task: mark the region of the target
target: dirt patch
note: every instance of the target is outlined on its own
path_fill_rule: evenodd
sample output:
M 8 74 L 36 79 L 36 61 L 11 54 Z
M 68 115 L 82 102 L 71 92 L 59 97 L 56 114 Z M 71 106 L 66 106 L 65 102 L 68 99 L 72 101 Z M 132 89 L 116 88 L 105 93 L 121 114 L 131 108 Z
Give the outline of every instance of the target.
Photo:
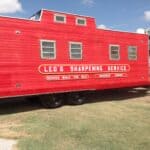
M 16 146 L 17 142 L 16 140 L 12 140 L 8 139 L 10 140 L 6 139 L 0 139 L 0 150 L 16 150 Z
M 12 139 L 17 139 L 23 136 L 27 136 L 27 135 L 23 129 L 23 131 L 18 133 L 17 131 L 13 130 L 14 129 L 20 127 L 21 125 L 14 122 L 11 122 L 7 121 L 9 122 L 5 122 L 1 123 L 0 121 L 1 126 L 0 124 L 0 136 L 1 138 Z

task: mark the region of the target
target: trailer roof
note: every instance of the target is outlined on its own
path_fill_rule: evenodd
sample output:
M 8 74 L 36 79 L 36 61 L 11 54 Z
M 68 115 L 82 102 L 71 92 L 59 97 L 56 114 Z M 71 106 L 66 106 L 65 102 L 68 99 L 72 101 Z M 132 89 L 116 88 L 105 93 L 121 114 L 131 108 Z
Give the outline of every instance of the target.
M 32 21 L 37 22 L 41 21 L 42 15 L 43 15 L 43 11 L 45 11 L 57 13 L 65 14 L 77 16 L 81 17 L 85 17 L 95 19 L 94 17 L 90 16 L 76 14 L 60 11 L 50 10 L 42 8 L 42 9 L 33 14 L 32 16 L 28 18 L 24 18 L 14 17 L 8 16 L 0 15 L 0 17 L 7 18 L 16 19 L 21 20 Z M 108 30 L 118 32 L 130 33 L 139 34 L 141 34 L 136 32 L 126 31 L 120 30 L 107 28 L 105 29 L 97 28 L 97 30 L 105 30 L 110 31 Z M 31 19 L 35 14 L 39 13 L 40 11 L 40 15 L 39 19 Z

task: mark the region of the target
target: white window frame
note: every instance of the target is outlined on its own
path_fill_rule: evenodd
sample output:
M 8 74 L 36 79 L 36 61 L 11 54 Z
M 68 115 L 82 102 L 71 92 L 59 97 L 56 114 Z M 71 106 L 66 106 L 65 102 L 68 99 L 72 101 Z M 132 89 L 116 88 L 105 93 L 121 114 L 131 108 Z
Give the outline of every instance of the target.
M 41 59 L 45 59 L 52 60 L 56 59 L 56 41 L 54 40 L 40 40 L 41 54 Z M 43 56 L 43 44 L 42 43 L 45 42 L 50 42 L 54 43 L 54 57 L 52 58 L 47 58 Z
M 69 42 L 69 49 L 70 59 L 77 60 L 81 60 L 83 57 L 83 47 L 82 42 Z M 80 44 L 81 48 L 81 57 L 79 58 L 72 58 L 72 56 L 71 49 L 72 51 L 71 45 L 73 44 Z
M 110 44 L 109 47 L 109 59 L 111 60 L 115 60 L 113 61 L 117 60 L 120 60 L 120 45 Z M 111 47 L 113 46 L 118 47 L 118 58 L 114 59 L 116 58 L 112 58 L 111 51 Z
M 54 14 L 54 22 L 59 23 L 64 23 L 65 25 L 66 21 L 66 15 L 60 14 Z M 56 19 L 58 15 L 58 17 L 64 17 L 64 21 L 59 21 Z
M 87 26 L 87 19 L 86 18 L 78 17 L 76 19 L 76 25 L 83 26 Z M 78 20 L 84 20 L 85 24 L 80 24 L 79 25 Z
M 128 60 L 132 60 L 130 61 L 134 60 L 132 61 L 137 60 L 138 55 L 137 57 L 138 54 L 138 50 L 137 46 L 133 46 L 132 45 L 128 46 Z M 134 59 L 130 57 L 129 48 L 132 47 L 136 48 L 136 58 L 134 58 Z

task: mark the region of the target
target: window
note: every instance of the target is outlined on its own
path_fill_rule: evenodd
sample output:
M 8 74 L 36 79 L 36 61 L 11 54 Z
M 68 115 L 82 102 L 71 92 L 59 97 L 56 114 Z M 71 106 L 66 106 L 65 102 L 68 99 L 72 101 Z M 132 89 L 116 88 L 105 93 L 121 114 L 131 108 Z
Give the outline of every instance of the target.
M 74 42 L 70 42 L 70 59 L 82 59 L 82 43 Z
M 120 58 L 120 46 L 118 45 L 110 45 L 110 59 L 113 60 L 119 60 Z
M 76 23 L 77 25 L 86 26 L 86 19 L 84 18 L 76 18 Z
M 137 47 L 135 46 L 129 46 L 128 49 L 128 59 L 131 60 L 137 60 Z
M 54 17 L 54 21 L 60 23 L 66 23 L 66 16 L 61 14 L 55 14 Z
M 53 41 L 42 40 L 41 43 L 41 58 L 44 59 L 55 59 L 56 57 L 56 43 L 57 42 Z

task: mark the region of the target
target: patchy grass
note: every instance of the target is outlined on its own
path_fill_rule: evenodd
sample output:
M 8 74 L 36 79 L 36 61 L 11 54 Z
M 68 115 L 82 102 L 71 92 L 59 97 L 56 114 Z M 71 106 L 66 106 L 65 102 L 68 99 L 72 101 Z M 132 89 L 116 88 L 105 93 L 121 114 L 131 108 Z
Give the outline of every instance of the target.
M 88 103 L 84 105 L 80 106 L 64 106 L 60 108 L 56 109 L 44 109 L 40 108 L 37 104 L 32 104 L 28 101 L 16 102 L 11 102 L 3 104 L 0 104 L 0 137 L 5 138 L 13 138 L 18 139 L 18 150 L 34 150 L 32 149 L 40 150 L 100 150 L 150 150 L 150 96 L 145 90 L 137 89 L 135 90 L 107 91 L 102 91 L 98 93 L 92 93 L 87 95 L 88 99 Z

